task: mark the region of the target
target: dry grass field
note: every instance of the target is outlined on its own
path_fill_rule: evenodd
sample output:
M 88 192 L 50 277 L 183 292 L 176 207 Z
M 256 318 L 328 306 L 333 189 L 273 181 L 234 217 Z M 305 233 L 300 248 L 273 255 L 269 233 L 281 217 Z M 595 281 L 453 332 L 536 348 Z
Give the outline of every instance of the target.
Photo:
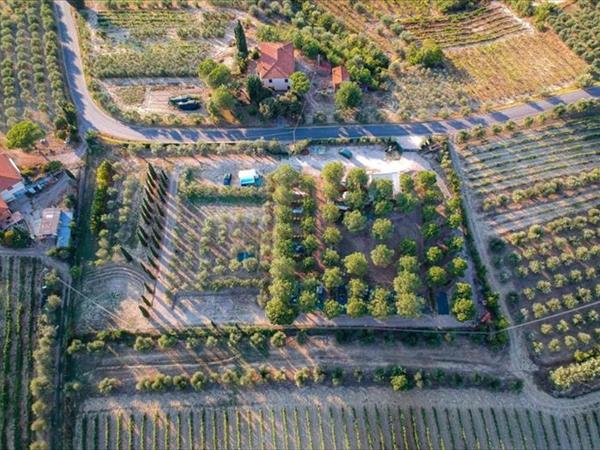
M 464 78 L 465 88 L 472 97 L 480 101 L 502 102 L 519 96 L 539 94 L 572 84 L 584 71 L 587 66 L 585 62 L 577 56 L 552 32 L 533 32 L 533 34 L 523 34 L 491 43 L 467 48 L 448 51 L 447 55 L 450 63 Z

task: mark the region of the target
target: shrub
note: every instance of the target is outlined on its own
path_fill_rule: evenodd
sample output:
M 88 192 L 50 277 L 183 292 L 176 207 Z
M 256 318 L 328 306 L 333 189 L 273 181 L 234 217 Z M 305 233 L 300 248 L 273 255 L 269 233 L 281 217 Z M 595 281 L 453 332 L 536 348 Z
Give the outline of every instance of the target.
M 192 376 L 190 380 L 191 386 L 196 390 L 202 390 L 208 381 L 208 378 L 203 372 L 197 371 Z
M 378 240 L 384 240 L 388 239 L 391 235 L 393 231 L 394 227 L 390 219 L 384 218 L 379 218 L 374 221 L 372 226 L 371 233 L 374 238 Z
M 152 350 L 154 347 L 154 340 L 150 337 L 137 336 L 134 345 L 134 350 L 142 352 L 146 352 Z
M 408 389 L 408 378 L 406 374 L 401 374 L 397 375 L 393 375 L 390 379 L 390 382 L 392 387 L 394 391 L 400 391 Z
M 346 81 L 341 84 L 336 93 L 335 98 L 335 103 L 337 108 L 341 109 L 345 109 L 356 108 L 361 104 L 362 100 L 362 93 L 360 88 L 357 83 L 350 81 Z
M 18 148 L 28 150 L 32 147 L 36 140 L 41 139 L 45 134 L 40 126 L 28 120 L 24 120 L 11 127 L 6 136 L 7 140 L 7 146 L 9 149 Z
M 271 344 L 272 345 L 278 348 L 281 348 L 285 346 L 287 337 L 286 338 L 286 334 L 282 331 L 277 331 L 272 335 L 270 340 Z
M 349 255 L 344 258 L 344 265 L 348 273 L 352 276 L 363 277 L 366 273 L 368 269 L 368 262 L 363 253 L 356 252 Z
M 344 216 L 343 222 L 347 229 L 352 233 L 356 233 L 363 230 L 366 226 L 367 222 L 366 218 L 360 211 L 356 210 L 355 211 L 347 212 Z
M 378 245 L 372 250 L 370 255 L 374 265 L 381 267 L 386 267 L 390 265 L 392 261 L 395 252 L 383 244 Z
M 325 230 L 323 234 L 323 241 L 328 245 L 334 245 L 338 244 L 341 240 L 342 237 L 340 231 L 335 227 L 330 226 L 325 229 Z
M 433 266 L 428 270 L 427 275 L 428 280 L 431 285 L 436 286 L 443 286 L 447 281 L 447 275 L 445 270 L 441 267 L 437 266 Z
M 332 319 L 341 314 L 343 310 L 342 304 L 333 299 L 327 299 L 324 304 L 323 311 L 325 315 L 328 319 Z
M 430 68 L 441 66 L 443 63 L 444 54 L 440 46 L 430 39 L 424 41 L 420 47 L 413 45 L 409 48 L 408 55 L 408 62 L 413 65 L 421 65 L 425 67 Z
M 170 348 L 176 345 L 177 343 L 177 337 L 173 335 L 169 334 L 164 334 L 160 336 L 158 340 L 158 344 L 159 348 L 164 349 Z
M 110 393 L 116 388 L 120 385 L 120 383 L 117 379 L 113 378 L 103 378 L 98 384 L 98 391 L 102 394 L 108 394 Z

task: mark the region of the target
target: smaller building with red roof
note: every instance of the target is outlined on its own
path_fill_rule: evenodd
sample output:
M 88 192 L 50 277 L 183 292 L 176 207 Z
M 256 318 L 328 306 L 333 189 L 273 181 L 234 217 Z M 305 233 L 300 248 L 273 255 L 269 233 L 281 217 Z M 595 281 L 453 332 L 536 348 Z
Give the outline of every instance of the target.
M 346 81 L 350 81 L 350 76 L 348 70 L 343 66 L 337 66 L 333 68 L 331 73 L 332 77 L 332 84 L 335 91 L 339 88 L 342 83 Z
M 259 45 L 260 56 L 257 67 L 259 76 L 264 86 L 279 91 L 286 91 L 290 89 L 291 85 L 290 78 L 295 70 L 295 64 L 294 49 L 292 43 L 276 43 L 266 42 Z
M 0 153 L 0 191 L 2 199 L 6 202 L 14 201 L 16 197 L 25 192 L 25 188 L 21 174 L 15 163 L 9 156 L 4 153 Z

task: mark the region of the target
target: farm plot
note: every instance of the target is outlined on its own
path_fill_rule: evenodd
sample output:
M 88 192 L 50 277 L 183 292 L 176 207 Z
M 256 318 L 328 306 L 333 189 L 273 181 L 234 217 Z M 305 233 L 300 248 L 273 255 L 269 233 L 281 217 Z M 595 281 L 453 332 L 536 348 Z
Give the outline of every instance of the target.
M 96 180 L 89 226 L 96 243 L 90 243 L 90 247 L 94 247 L 95 251 L 94 267 L 100 267 L 112 262 L 118 264 L 127 262 L 121 248 L 128 249 L 137 255 L 140 241 L 137 230 L 140 219 L 140 210 L 144 197 L 143 180 L 140 174 L 142 166 L 125 161 L 112 161 L 105 158 L 96 169 Z
M 494 139 L 487 144 L 467 146 L 459 150 L 463 163 L 467 186 L 476 193 L 486 216 L 496 226 L 502 230 L 524 228 L 535 223 L 537 217 L 544 222 L 544 213 L 566 214 L 569 210 L 575 212 L 580 208 L 579 202 L 593 205 L 598 198 L 596 186 L 600 183 L 598 143 L 600 139 L 600 121 L 592 118 L 567 122 L 560 126 L 552 125 L 536 131 L 523 133 L 508 139 Z M 560 201 L 561 209 L 556 210 Z
M 264 251 L 264 242 L 268 235 L 263 235 L 270 222 L 270 218 L 261 205 L 266 199 L 261 187 L 247 187 L 243 188 L 217 185 L 202 177 L 189 167 L 180 178 L 178 190 L 179 194 L 175 208 L 177 216 L 172 239 L 172 253 L 168 256 L 167 271 L 161 275 L 174 295 L 180 292 L 187 292 L 217 291 L 226 287 L 258 287 L 263 279 L 263 270 L 260 266 Z
M 80 17 L 79 25 L 83 50 L 86 64 L 95 78 L 174 77 L 196 76 L 198 65 L 202 59 L 208 56 L 209 47 L 204 38 L 221 38 L 230 27 L 233 17 L 230 13 L 224 13 L 186 9 L 177 10 L 139 11 L 132 10 L 99 12 L 87 11 L 86 16 Z
M 516 321 L 537 320 L 527 330 L 530 348 L 544 375 L 542 382 L 555 389 L 576 393 L 581 391 L 583 380 L 597 384 L 597 377 L 589 369 L 581 369 L 582 379 L 564 374 L 576 370 L 578 364 L 590 364 L 597 358 L 596 349 L 600 338 L 599 317 L 596 302 L 600 300 L 600 279 L 598 272 L 600 261 L 600 234 L 597 227 L 600 222 L 600 161 L 597 145 L 600 137 L 598 120 L 593 118 L 575 120 L 530 131 L 505 139 L 493 139 L 484 144 L 469 146 L 459 149 L 466 184 L 477 206 L 481 207 L 479 214 L 481 220 L 491 231 L 487 236 L 491 260 L 499 280 L 503 283 L 507 302 Z M 560 376 L 552 376 L 552 384 L 544 377 L 560 366 L 572 367 L 558 372 Z
M 395 179 L 373 177 L 369 185 L 367 174 L 361 169 L 352 169 L 344 175 L 345 181 L 342 185 L 338 176 L 341 165 L 333 163 L 324 168 L 322 173 L 323 195 L 326 200 L 319 210 L 324 245 L 317 260 L 324 267 L 323 282 L 330 295 L 329 308 L 336 301 L 346 305 L 349 315 L 356 315 L 367 309 L 362 286 L 370 286 L 379 295 L 374 295 L 368 309 L 379 316 L 384 305 L 378 305 L 393 286 L 396 295 L 394 313 L 410 317 L 437 310 L 433 299 L 449 291 L 452 279 L 462 280 L 468 263 L 462 256 L 463 238 L 459 230 L 461 216 L 450 200 L 445 201 L 434 172 L 428 171 L 399 175 L 399 193 L 393 197 Z M 344 268 L 347 279 L 340 284 L 336 284 L 340 279 L 333 276 L 340 267 Z M 400 243 L 398 253 L 391 247 L 391 242 Z M 375 198 L 371 203 L 365 199 L 366 191 Z M 414 278 L 415 285 L 411 288 L 409 279 Z M 350 286 L 348 290 L 340 289 L 342 284 Z
M 0 108 L 0 130 L 4 131 L 27 116 L 49 124 L 65 102 L 63 77 L 59 60 L 55 25 L 51 0 L 16 0 L 9 2 L 4 2 L 0 11 L 0 33 L 2 37 L 0 48 L 0 55 L 2 75 L 0 81 L 2 108 Z
M 319 166 L 316 178 L 283 166 L 270 176 L 269 195 L 274 206 L 272 277 L 269 289 L 270 299 L 266 307 L 267 316 L 276 323 L 293 319 L 298 311 L 306 313 L 321 311 L 328 320 L 345 313 L 354 319 L 368 314 L 382 320 L 396 314 L 410 319 L 433 311 L 449 315 L 446 299 L 452 294 L 454 305 L 464 305 L 453 310 L 460 322 L 475 318 L 476 310 L 471 291 L 465 281 L 472 282 L 468 261 L 463 248 L 464 240 L 460 230 L 462 217 L 453 199 L 446 199 L 441 189 L 447 190 L 432 171 L 423 170 L 424 160 L 412 161 L 411 170 L 403 157 L 397 161 L 390 160 L 386 167 L 368 160 L 363 163 L 363 154 L 356 157 L 360 164 L 349 169 L 340 161 Z
M 463 77 L 465 90 L 474 98 L 481 101 L 501 102 L 521 96 L 539 94 L 557 88 L 573 84 L 577 78 L 585 72 L 587 64 L 578 57 L 552 32 L 535 32 L 507 38 L 499 41 L 461 49 L 449 50 L 446 54 L 452 67 Z
M 496 40 L 506 36 L 527 31 L 527 25 L 518 19 L 503 5 L 496 3 L 484 7 L 462 13 L 439 16 L 422 16 L 414 18 L 401 19 L 397 22 L 419 40 L 431 39 L 443 47 L 456 47 Z
M 35 439 L 31 427 L 32 417 L 31 413 L 32 395 L 29 384 L 33 377 L 33 361 L 32 354 L 34 350 L 37 317 L 41 306 L 40 284 L 42 267 L 36 259 L 0 257 L 0 271 L 1 323 L 0 345 L 2 349 L 2 370 L 0 378 L 0 448 L 17 449 L 25 448 Z M 43 429 L 35 429 L 43 433 Z
M 302 404 L 281 406 L 196 407 L 162 410 L 150 409 L 146 412 L 123 410 L 113 413 L 87 411 L 78 417 L 74 446 L 83 449 L 120 448 L 140 449 L 144 448 L 163 449 L 176 448 L 300 450 L 331 449 L 343 450 L 384 448 L 390 449 L 449 448 L 463 449 L 486 448 L 521 449 L 552 448 L 597 448 L 598 425 L 596 412 L 589 412 L 560 417 L 541 411 L 518 408 L 413 407 L 386 402 L 375 404 L 371 402 L 339 405 L 324 400 L 315 405 Z

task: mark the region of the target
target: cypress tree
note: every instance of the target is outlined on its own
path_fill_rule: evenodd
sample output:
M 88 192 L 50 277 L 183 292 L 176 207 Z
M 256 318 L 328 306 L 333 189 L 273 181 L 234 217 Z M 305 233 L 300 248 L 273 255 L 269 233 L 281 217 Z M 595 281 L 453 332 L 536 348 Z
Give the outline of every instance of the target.
M 240 21 L 238 20 L 234 30 L 237 49 L 240 56 L 244 58 L 248 56 L 248 49 L 244 30 Z

